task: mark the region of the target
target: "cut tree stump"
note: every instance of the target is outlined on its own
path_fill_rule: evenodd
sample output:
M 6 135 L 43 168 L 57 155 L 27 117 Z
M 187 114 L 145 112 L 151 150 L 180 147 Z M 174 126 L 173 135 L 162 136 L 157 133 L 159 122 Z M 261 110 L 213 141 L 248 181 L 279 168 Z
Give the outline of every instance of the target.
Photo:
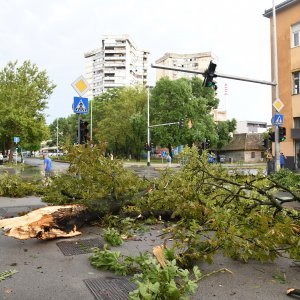
M 50 206 L 37 209 L 23 216 L 0 220 L 0 228 L 3 228 L 5 235 L 19 239 L 24 240 L 31 238 L 36 238 L 41 240 L 45 240 L 64 237 L 72 237 L 82 234 L 77 229 L 91 220 L 95 219 L 95 215 L 89 211 L 88 211 L 86 207 L 82 205 L 64 205 L 62 206 Z

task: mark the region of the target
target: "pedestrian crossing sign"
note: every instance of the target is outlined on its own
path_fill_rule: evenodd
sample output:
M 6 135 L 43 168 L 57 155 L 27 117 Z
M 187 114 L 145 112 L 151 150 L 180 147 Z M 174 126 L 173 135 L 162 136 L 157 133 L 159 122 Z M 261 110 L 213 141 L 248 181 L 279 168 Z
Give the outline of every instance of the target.
M 280 126 L 278 125 L 283 125 L 284 117 L 284 115 L 282 114 L 275 114 L 274 117 L 274 123 L 273 121 L 274 125 Z
M 88 98 L 76 97 L 74 97 L 73 109 L 74 113 L 79 114 L 88 114 Z

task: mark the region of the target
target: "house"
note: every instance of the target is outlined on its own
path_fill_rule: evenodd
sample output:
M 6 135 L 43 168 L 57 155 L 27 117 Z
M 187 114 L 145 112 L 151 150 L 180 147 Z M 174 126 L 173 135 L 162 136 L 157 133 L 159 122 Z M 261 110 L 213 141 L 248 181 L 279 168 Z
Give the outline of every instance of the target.
M 265 157 L 266 151 L 265 147 L 263 145 L 264 135 L 261 133 L 242 133 L 240 134 L 234 134 L 232 139 L 230 143 L 223 147 L 219 152 L 220 155 L 225 155 L 226 159 L 226 162 L 231 162 L 235 163 L 239 162 L 252 163 L 263 162 Z

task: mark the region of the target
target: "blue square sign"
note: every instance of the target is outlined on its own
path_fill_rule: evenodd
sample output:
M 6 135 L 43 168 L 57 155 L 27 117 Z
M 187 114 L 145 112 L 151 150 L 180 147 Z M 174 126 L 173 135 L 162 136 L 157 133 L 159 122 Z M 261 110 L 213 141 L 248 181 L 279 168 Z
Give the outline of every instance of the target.
M 88 114 L 88 98 L 76 97 L 74 97 L 73 109 L 74 113 L 79 114 Z
M 284 115 L 282 114 L 275 114 L 274 117 L 274 125 L 279 126 L 279 125 L 283 125 L 284 119 Z

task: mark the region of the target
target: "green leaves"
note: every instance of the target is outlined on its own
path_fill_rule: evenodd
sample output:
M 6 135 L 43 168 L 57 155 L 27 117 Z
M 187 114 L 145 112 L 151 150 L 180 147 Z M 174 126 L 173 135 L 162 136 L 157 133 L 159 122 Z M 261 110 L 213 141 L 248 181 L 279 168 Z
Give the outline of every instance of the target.
M 93 254 L 89 259 L 91 263 L 93 266 L 102 270 L 109 270 L 119 275 L 128 275 L 130 272 L 129 264 L 124 263 L 120 260 L 121 256 L 121 252 L 112 251 L 108 250 L 106 247 L 102 250 L 98 248 L 93 248 Z
M 119 232 L 116 229 L 112 228 L 106 228 L 108 229 L 104 229 L 104 237 L 105 241 L 109 243 L 112 246 L 118 246 L 123 244 L 123 240 L 122 239 Z
M 199 156 L 196 149 L 192 148 L 185 151 L 182 155 L 188 163 L 179 171 L 173 174 L 163 174 L 158 182 L 153 181 L 151 192 L 140 201 L 141 210 L 154 209 L 165 209 L 173 211 L 173 216 L 181 219 L 176 224 L 169 227 L 168 232 L 173 238 L 178 251 L 177 260 L 181 266 L 190 267 L 198 260 L 212 261 L 213 256 L 218 250 L 222 250 L 225 255 L 246 261 L 253 259 L 264 261 L 273 260 L 278 256 L 282 255 L 282 250 L 289 254 L 291 258 L 299 258 L 300 228 L 299 211 L 280 203 L 275 197 L 279 189 L 292 192 L 295 200 L 299 202 L 299 181 L 298 176 L 286 173 L 268 178 L 263 173 L 256 176 L 245 176 L 233 171 L 229 172 L 219 164 L 208 164 L 206 154 Z
M 70 166 L 67 174 L 63 174 L 54 178 L 43 199 L 44 201 L 57 204 L 68 204 L 72 203 L 83 204 L 93 210 L 103 213 L 119 212 L 123 205 L 127 201 L 131 201 L 138 196 L 144 185 L 143 181 L 134 173 L 123 168 L 122 163 L 117 160 L 111 160 L 103 156 L 105 150 L 104 145 L 100 144 L 92 148 L 83 146 L 70 147 L 68 150 L 68 157 L 70 161 Z
M 0 134 L 2 141 L 11 145 L 12 136 L 21 136 L 21 146 L 25 146 L 29 149 L 39 144 L 42 140 L 46 139 L 48 134 L 44 116 L 44 112 L 47 103 L 47 99 L 53 92 L 55 85 L 49 79 L 45 71 L 39 71 L 37 66 L 29 61 L 25 61 L 21 66 L 17 66 L 17 62 L 9 62 L 0 72 L 0 99 L 2 104 L 0 108 Z
M 0 281 L 2 281 L 10 277 L 14 274 L 18 272 L 19 271 L 13 270 L 7 270 L 0 273 Z
M 193 269 L 193 274 L 191 275 L 189 271 L 178 267 L 175 260 L 170 261 L 166 259 L 166 266 L 162 267 L 158 264 L 157 260 L 148 253 L 140 253 L 140 255 L 136 257 L 128 256 L 122 256 L 119 252 L 109 251 L 106 247 L 102 250 L 95 248 L 93 250 L 93 255 L 89 258 L 92 265 L 102 270 L 109 270 L 120 275 L 128 275 L 132 273 L 136 273 L 133 278 L 133 282 L 137 283 L 137 289 L 129 294 L 129 299 L 163 299 L 170 299 L 174 300 L 185 299 L 189 299 L 189 295 L 193 294 L 197 288 L 197 281 L 201 279 L 201 273 L 196 265 Z

